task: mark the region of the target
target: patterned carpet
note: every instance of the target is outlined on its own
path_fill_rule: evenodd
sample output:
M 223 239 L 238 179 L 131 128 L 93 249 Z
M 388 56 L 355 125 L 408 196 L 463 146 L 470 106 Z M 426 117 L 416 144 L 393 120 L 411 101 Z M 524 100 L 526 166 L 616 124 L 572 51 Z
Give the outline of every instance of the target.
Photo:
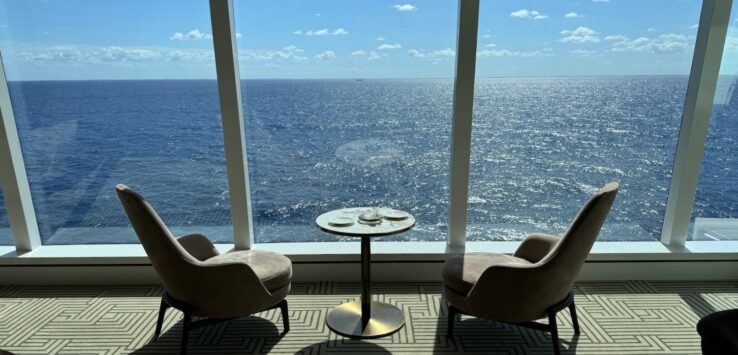
M 278 310 L 193 331 L 190 340 L 190 354 L 342 354 L 349 353 L 386 354 L 547 354 L 551 352 L 550 336 L 538 331 L 465 317 L 455 327 L 455 335 L 451 340 L 444 337 L 446 308 L 442 304 L 439 283 L 375 284 L 375 299 L 391 303 L 405 310 L 407 325 L 397 333 L 384 339 L 365 341 L 348 340 L 331 333 L 325 325 L 325 314 L 335 305 L 358 296 L 360 286 L 355 283 L 316 282 L 294 284 L 289 300 L 292 331 L 284 336 Z M 157 341 L 151 341 L 157 314 L 161 289 L 156 287 L 45 287 L 9 286 L 0 288 L 0 348 L 19 354 L 173 354 L 177 352 L 180 333 L 180 312 L 167 313 L 162 337 Z M 567 312 L 560 312 L 558 318 L 563 353 L 592 354 L 651 354 L 658 353 L 681 354 L 698 354 L 700 350 L 695 325 L 700 317 L 714 311 L 738 307 L 738 282 L 683 283 L 637 282 L 578 283 L 575 290 L 582 334 L 575 339 Z

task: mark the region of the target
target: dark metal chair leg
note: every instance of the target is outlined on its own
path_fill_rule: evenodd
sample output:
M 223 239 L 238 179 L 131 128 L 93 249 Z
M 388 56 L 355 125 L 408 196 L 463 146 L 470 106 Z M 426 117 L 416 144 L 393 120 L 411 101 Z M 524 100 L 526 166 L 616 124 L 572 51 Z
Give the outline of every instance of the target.
M 572 300 L 572 302 L 569 306 L 569 308 L 573 325 L 576 336 L 580 334 L 580 329 L 577 316 L 575 304 Z
M 288 304 L 287 300 L 282 300 L 279 305 L 283 322 L 283 328 L 284 326 L 283 334 L 285 334 L 290 331 L 290 327 L 288 311 Z
M 549 310 L 548 313 L 549 324 L 554 352 L 554 354 L 559 355 L 560 353 L 558 332 L 556 318 L 556 312 Z
M 459 312 L 458 311 L 455 307 L 449 304 L 448 305 L 448 315 L 447 332 L 446 336 L 448 337 L 452 337 L 453 335 L 453 330 L 454 322 Z
M 163 296 L 162 298 L 158 315 L 157 325 L 156 326 L 154 338 L 156 340 L 160 336 L 166 311 L 169 307 L 169 305 L 165 302 Z
M 180 355 L 186 355 L 187 351 L 188 343 L 188 339 L 191 326 L 191 311 L 187 310 L 182 311 L 184 314 L 182 330 L 182 335 L 180 349 Z

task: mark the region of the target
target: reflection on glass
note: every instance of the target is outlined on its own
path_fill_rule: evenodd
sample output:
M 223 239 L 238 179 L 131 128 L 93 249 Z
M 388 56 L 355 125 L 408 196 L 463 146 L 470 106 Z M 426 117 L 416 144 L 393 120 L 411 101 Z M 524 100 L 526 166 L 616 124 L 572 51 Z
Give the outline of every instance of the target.
M 591 194 L 610 181 L 620 182 L 621 190 L 598 240 L 656 240 L 660 234 L 667 192 L 687 83 L 700 8 L 700 1 L 674 1 L 563 2 L 533 1 L 523 6 L 512 2 L 483 2 L 480 13 L 469 205 L 469 240 L 519 240 L 532 232 L 562 234 L 576 213 Z
M 5 203 L 3 196 L 1 188 L 0 190 L 0 245 L 12 245 L 14 244 L 11 233 L 7 213 L 5 207 Z
M 733 19 L 729 26 L 719 75 L 718 82 L 698 184 L 693 212 L 691 240 L 738 240 L 738 66 L 735 61 L 738 56 L 738 23 Z M 735 3 L 732 11 L 736 11 Z
M 0 19 L 8 30 L 0 31 L 0 48 L 5 59 L 11 97 L 42 240 L 46 244 L 97 244 L 138 243 L 114 191 L 116 183 L 125 183 L 142 193 L 160 213 L 165 222 L 177 233 L 200 232 L 217 241 L 231 242 L 229 202 L 213 60 L 208 2 L 138 1 L 94 3 L 0 1 Z
M 335 241 L 339 238 L 320 233 L 315 226 L 315 218 L 322 213 L 344 207 L 369 206 L 387 206 L 412 213 L 418 221 L 415 230 L 386 240 L 444 240 L 448 211 L 448 178 L 457 4 L 453 2 L 421 1 L 402 6 L 392 2 L 300 1 L 280 1 L 260 2 L 240 1 L 236 4 L 236 28 L 242 35 L 238 42 L 246 123 L 246 136 L 257 242 Z

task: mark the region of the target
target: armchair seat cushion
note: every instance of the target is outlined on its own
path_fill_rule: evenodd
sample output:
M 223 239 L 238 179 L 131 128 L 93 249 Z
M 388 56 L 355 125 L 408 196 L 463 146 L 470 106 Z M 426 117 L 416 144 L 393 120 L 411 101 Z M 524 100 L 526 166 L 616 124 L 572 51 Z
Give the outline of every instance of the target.
M 442 273 L 443 283 L 450 289 L 460 294 L 465 295 L 469 292 L 476 283 L 487 268 L 494 265 L 530 265 L 531 263 L 524 259 L 509 255 L 492 253 L 469 253 L 457 256 L 447 261 L 444 266 Z
M 249 265 L 268 291 L 272 292 L 281 288 L 290 283 L 292 275 L 292 267 L 290 259 L 280 254 L 268 251 L 260 250 L 246 250 L 231 252 L 215 256 L 204 261 L 205 264 L 219 264 L 244 263 Z

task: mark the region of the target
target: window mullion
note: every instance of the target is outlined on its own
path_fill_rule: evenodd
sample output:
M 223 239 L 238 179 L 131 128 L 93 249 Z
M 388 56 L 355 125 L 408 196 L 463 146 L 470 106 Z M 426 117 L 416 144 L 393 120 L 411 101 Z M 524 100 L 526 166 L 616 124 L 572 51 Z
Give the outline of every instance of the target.
M 473 104 L 479 11 L 479 0 L 459 0 L 458 25 L 456 59 L 456 72 L 454 86 L 452 140 L 450 167 L 449 200 L 449 224 L 448 245 L 455 247 L 461 247 L 465 245 L 466 238 L 469 173 L 470 162 Z
M 235 249 L 250 249 L 253 244 L 253 229 L 246 147 L 240 83 L 234 14 L 232 0 L 210 0 L 210 6 L 213 41 L 220 105 L 231 206 L 231 216 L 233 227 Z
M 0 184 L 2 188 L 5 204 L 16 249 L 20 252 L 30 251 L 41 246 L 41 240 L 22 154 L 16 125 L 11 103 L 5 72 L 1 54 L 0 56 Z
M 662 243 L 672 246 L 683 246 L 688 236 L 689 227 L 709 124 L 713 103 L 732 5 L 732 0 L 704 0 L 701 13 L 694 53 L 676 151 L 669 192 L 667 200 L 661 239 Z

